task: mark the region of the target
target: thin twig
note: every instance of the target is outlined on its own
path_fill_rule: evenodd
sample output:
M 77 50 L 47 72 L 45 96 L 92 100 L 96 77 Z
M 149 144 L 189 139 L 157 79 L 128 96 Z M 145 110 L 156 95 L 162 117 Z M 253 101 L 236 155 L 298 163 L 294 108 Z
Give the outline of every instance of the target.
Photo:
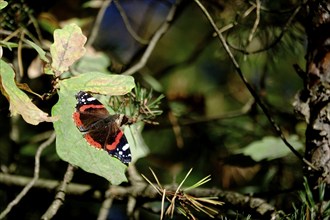
M 143 45 L 147 45 L 149 42 L 149 40 L 148 39 L 144 39 L 137 34 L 133 28 L 125 12 L 125 11 L 121 5 L 118 0 L 114 0 L 114 3 L 118 10 L 122 18 L 124 23 L 127 30 L 134 39 L 138 42 Z
M 161 203 L 161 209 L 160 220 L 162 220 L 164 216 L 164 211 L 166 194 L 166 190 L 164 187 L 163 191 Z
M 315 167 L 307 160 L 288 142 L 283 133 L 281 129 L 275 122 L 268 110 L 266 106 L 263 103 L 257 93 L 249 83 L 247 79 L 245 77 L 237 61 L 231 51 L 224 37 L 221 32 L 220 32 L 213 19 L 205 7 L 201 4 L 199 0 L 194 0 L 203 12 L 216 32 L 218 37 L 226 52 L 230 58 L 233 64 L 236 71 L 243 82 L 251 94 L 254 98 L 256 102 L 260 107 L 264 113 L 270 123 L 278 135 L 286 145 L 293 153 L 293 154 L 310 167 L 316 170 L 319 170 Z
M 295 6 L 290 7 L 292 8 L 288 8 L 282 9 L 284 8 L 278 9 L 268 8 L 270 7 L 260 5 L 260 9 L 264 12 L 268 13 L 277 14 L 282 16 L 282 14 L 287 15 L 285 14 L 291 13 L 296 9 Z M 253 1 L 248 1 L 249 4 L 255 6 L 256 6 L 256 3 Z M 306 4 L 303 1 L 301 2 L 304 4 Z
M 251 30 L 250 34 L 248 38 L 248 45 L 251 42 L 257 30 L 260 20 L 260 4 L 261 6 L 260 0 L 256 0 L 256 18 L 253 26 Z
M 52 203 L 47 210 L 43 215 L 41 218 L 41 219 L 45 220 L 52 219 L 53 217 L 57 212 L 60 207 L 63 203 L 65 199 L 66 192 L 68 184 L 71 182 L 74 174 L 74 170 L 76 169 L 73 165 L 69 164 L 68 165 L 67 170 L 64 176 L 63 180 L 58 188 L 55 198 Z
M 112 0 L 105 0 L 102 4 L 97 16 L 95 22 L 93 26 L 93 28 L 86 44 L 86 47 L 91 46 L 94 42 L 99 31 L 100 26 L 104 15 L 106 10 L 110 4 L 111 4 Z
M 166 33 L 170 26 L 174 18 L 175 13 L 180 1 L 177 1 L 172 7 L 169 12 L 167 16 L 166 20 L 159 28 L 151 39 L 144 53 L 138 63 L 137 63 L 130 68 L 121 74 L 126 75 L 131 75 L 135 73 L 144 67 L 148 60 L 157 43 L 158 43 L 161 37 Z
M 257 7 L 255 5 L 252 5 L 243 13 L 242 18 L 248 17 L 247 16 Z
M 26 32 L 22 31 L 20 37 L 20 39 L 18 43 L 17 54 L 18 67 L 19 73 L 20 78 L 22 78 L 24 74 L 24 72 L 23 61 L 22 56 L 23 40 L 25 33 Z
M 2 42 L 9 42 L 12 38 L 17 37 L 17 36 L 22 29 L 20 28 L 18 29 L 13 32 L 7 32 L 10 33 L 7 37 L 2 40 Z
M 38 40 L 31 34 L 29 32 L 27 28 L 24 28 L 27 30 L 29 38 L 30 36 L 31 38 L 34 42 L 39 42 L 37 43 L 42 44 L 43 40 L 42 34 L 39 26 L 38 21 L 36 18 L 37 17 L 34 17 L 32 13 L 29 13 L 28 15 L 31 23 L 32 23 L 33 26 L 37 35 L 38 39 Z
M 22 190 L 16 197 L 14 200 L 9 203 L 5 210 L 2 211 L 0 215 L 0 219 L 2 219 L 11 211 L 13 207 L 19 203 L 20 201 L 28 192 L 33 186 L 39 177 L 40 165 L 40 158 L 42 151 L 54 141 L 56 136 L 54 131 L 53 134 L 44 142 L 38 147 L 35 157 L 35 164 L 34 171 L 34 175 L 32 179 Z
M 177 118 L 173 113 L 172 111 L 169 111 L 168 116 L 168 118 L 172 126 L 172 129 L 175 136 L 177 147 L 180 149 L 182 149 L 184 145 L 184 142 L 180 125 Z
M 221 115 L 217 115 L 213 116 L 205 117 L 194 118 L 193 120 L 180 120 L 179 124 L 182 126 L 187 126 L 200 123 L 207 123 L 209 122 L 221 120 L 235 118 L 246 116 L 251 110 L 252 107 L 255 102 L 255 101 L 252 97 L 241 109 L 232 111 Z

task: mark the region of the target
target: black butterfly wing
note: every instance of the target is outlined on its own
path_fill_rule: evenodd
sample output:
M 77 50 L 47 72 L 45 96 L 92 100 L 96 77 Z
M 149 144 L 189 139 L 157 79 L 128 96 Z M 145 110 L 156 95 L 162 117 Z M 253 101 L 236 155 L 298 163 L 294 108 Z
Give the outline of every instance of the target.
M 91 129 L 97 122 L 106 118 L 110 116 L 109 112 L 106 109 L 102 103 L 101 103 L 95 98 L 89 94 L 81 91 L 76 96 L 77 101 L 76 110 L 73 115 L 73 118 L 76 124 L 76 125 L 81 132 L 86 132 Z
M 127 163 L 131 162 L 131 154 L 129 145 L 127 140 L 123 132 L 117 123 L 117 119 L 121 116 L 119 115 L 111 115 L 106 119 L 101 122 L 94 128 L 88 132 L 85 136 L 86 140 L 92 145 L 103 149 L 107 151 L 111 155 L 117 158 L 123 162 L 123 163 Z

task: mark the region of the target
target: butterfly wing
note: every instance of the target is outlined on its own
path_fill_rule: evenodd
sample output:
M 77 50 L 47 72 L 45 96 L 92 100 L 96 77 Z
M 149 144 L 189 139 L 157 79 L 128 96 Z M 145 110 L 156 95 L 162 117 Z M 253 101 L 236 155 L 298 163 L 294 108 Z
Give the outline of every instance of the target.
M 118 118 L 122 116 L 117 114 L 115 115 L 111 115 L 96 127 L 88 132 L 85 136 L 86 140 L 90 143 L 95 146 L 95 144 L 103 143 L 103 145 L 99 145 L 97 146 L 107 151 L 111 155 L 117 158 L 123 162 L 127 164 L 127 163 L 131 162 L 131 154 L 128 142 L 123 132 L 120 128 L 118 124 Z
M 86 92 L 80 91 L 76 96 L 77 102 L 76 106 L 76 110 L 73 115 L 73 118 L 76 124 L 76 125 L 81 132 L 86 132 L 91 129 L 92 129 L 93 125 L 99 121 L 104 119 L 110 116 L 109 112 L 106 109 L 102 103 L 101 103 L 95 98 Z
M 81 91 L 76 95 L 77 101 L 76 110 L 73 116 L 75 122 L 77 127 L 80 131 L 84 133 L 84 137 L 88 143 L 97 148 L 106 150 L 109 154 L 117 158 L 126 164 L 131 162 L 131 154 L 128 142 L 123 132 L 120 128 L 121 125 L 127 123 L 128 119 L 123 115 L 118 114 L 114 115 L 110 115 L 102 103 L 88 93 Z

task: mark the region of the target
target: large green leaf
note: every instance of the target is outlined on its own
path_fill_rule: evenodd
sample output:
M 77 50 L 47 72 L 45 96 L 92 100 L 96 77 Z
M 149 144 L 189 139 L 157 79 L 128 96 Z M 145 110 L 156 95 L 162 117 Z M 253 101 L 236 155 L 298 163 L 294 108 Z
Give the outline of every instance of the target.
M 10 111 L 12 116 L 18 114 L 22 115 L 23 119 L 28 123 L 35 125 L 39 124 L 41 122 L 51 122 L 57 119 L 56 118 L 47 116 L 48 114 L 40 110 L 37 106 L 33 104 L 28 96 L 22 91 L 18 88 L 15 82 L 15 74 L 12 68 L 7 63 L 0 59 L 0 74 L 1 90 L 8 100 L 10 105 Z
M 257 161 L 266 160 L 271 160 L 280 158 L 285 156 L 291 153 L 290 149 L 286 146 L 280 138 L 271 136 L 266 136 L 268 137 L 265 137 L 261 140 L 253 142 L 238 152 L 236 153 L 242 153 L 247 156 L 250 156 L 253 160 Z M 293 147 L 297 150 L 299 150 L 303 148 L 303 144 L 299 141 L 297 136 L 293 135 L 288 138 L 288 140 Z
M 97 149 L 89 145 L 83 137 L 81 132 L 77 129 L 73 120 L 72 115 L 75 110 L 76 101 L 75 94 L 81 90 L 102 93 L 100 94 L 117 95 L 122 95 L 130 92 L 134 85 L 134 81 L 133 77 L 95 73 L 87 73 L 60 82 L 59 99 L 58 103 L 52 108 L 52 114 L 60 117 L 58 121 L 54 122 L 54 127 L 57 135 L 56 144 L 56 149 L 58 154 L 61 159 L 79 167 L 88 172 L 96 174 L 105 178 L 115 185 L 127 180 L 125 174 L 126 166 L 117 159 L 110 156 L 106 151 Z M 104 79 L 107 85 L 98 82 L 99 78 Z M 134 158 L 134 152 L 132 152 L 133 156 Z

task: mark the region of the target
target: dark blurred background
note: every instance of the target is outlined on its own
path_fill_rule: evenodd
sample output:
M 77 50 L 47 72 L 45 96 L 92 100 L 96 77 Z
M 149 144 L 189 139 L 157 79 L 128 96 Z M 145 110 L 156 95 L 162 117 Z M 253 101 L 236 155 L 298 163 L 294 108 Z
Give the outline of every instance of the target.
M 195 168 L 185 184 L 191 184 L 210 174 L 212 179 L 205 187 L 216 187 L 262 197 L 279 209 L 290 211 L 296 199 L 293 193 L 300 189 L 302 180 L 301 164 L 276 136 L 272 127 L 238 76 L 231 61 L 202 12 L 193 1 L 181 1 L 168 30 L 156 45 L 145 66 L 133 75 L 136 81 L 144 87 L 153 90 L 155 95 L 163 94 L 167 97 L 162 102 L 163 114 L 156 119 L 160 125 L 146 124 L 142 134 L 151 153 L 138 160 L 136 164 L 138 171 L 153 179 L 149 171 L 149 166 L 153 169 L 162 183 L 180 182 L 191 167 Z M 264 102 L 277 123 L 298 150 L 302 150 L 305 126 L 293 113 L 292 102 L 302 83 L 292 66 L 296 63 L 303 68 L 306 42 L 303 26 L 303 10 L 292 18 L 299 1 L 263 1 L 258 19 L 255 6 L 249 1 L 213 1 L 201 1 L 211 13 L 219 28 L 224 28 L 223 33 L 245 76 Z M 175 0 L 127 0 L 113 1 L 106 7 L 106 2 L 70 0 L 66 1 L 8 1 L 9 5 L 0 12 L 0 41 L 20 28 L 26 29 L 26 36 L 32 36 L 46 45 L 51 43 L 53 30 L 67 23 L 76 22 L 88 38 L 88 45 L 102 53 L 108 63 L 107 71 L 120 74 L 138 62 L 152 38 L 166 20 L 169 12 L 175 3 Z M 34 156 L 37 147 L 52 128 L 51 123 L 43 123 L 37 126 L 28 125 L 18 117 L 9 117 L 8 103 L 4 96 L 0 96 L 0 160 L 1 172 L 25 176 L 33 176 Z M 54 192 L 43 189 L 33 189 L 9 215 L 7 219 L 39 219 L 54 198 Z M 54 219 L 73 218 L 95 219 L 103 198 L 87 194 L 80 196 L 68 195 L 64 204 Z M 36 68 L 32 65 L 37 53 L 25 47 L 22 52 L 24 70 L 17 80 L 28 84 L 34 92 L 41 94 L 50 91 L 52 78 L 43 74 L 31 75 Z M 67 165 L 57 157 L 53 146 L 46 149 L 42 157 L 40 178 L 61 180 Z M 79 170 L 75 174 L 73 182 L 92 185 L 97 191 L 104 192 L 108 185 L 105 179 Z M 0 205 L 2 211 L 22 187 L 0 183 Z M 3 58 L 17 68 L 17 50 L 3 46 Z M 117 202 L 109 219 L 128 219 L 121 214 L 125 211 L 126 200 Z M 43 101 L 32 96 L 39 107 L 48 113 L 57 100 L 56 96 L 49 100 Z M 158 215 L 141 210 L 141 219 L 159 219 Z M 14 36 L 11 41 L 18 42 L 20 36 Z M 253 28 L 257 21 L 257 29 Z

